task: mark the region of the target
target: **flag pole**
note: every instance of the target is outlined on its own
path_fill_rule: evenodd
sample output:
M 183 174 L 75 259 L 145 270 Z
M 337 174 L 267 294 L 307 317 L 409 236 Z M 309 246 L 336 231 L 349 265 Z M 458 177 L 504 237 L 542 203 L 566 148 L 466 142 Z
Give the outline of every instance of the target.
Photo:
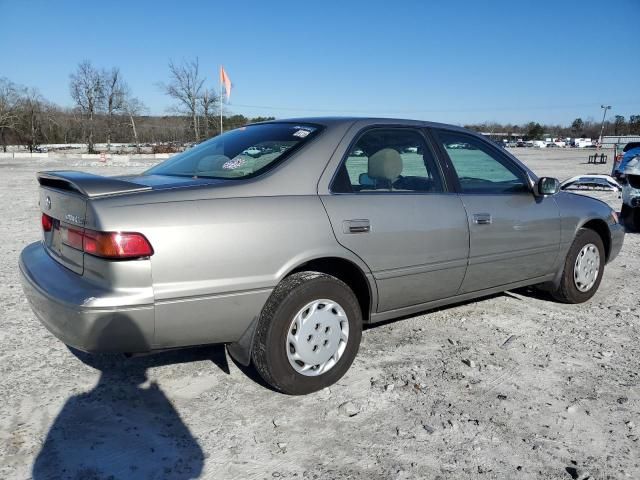
M 223 132 L 223 111 L 222 107 L 223 103 L 222 80 L 222 70 L 223 66 L 221 65 L 220 64 L 219 79 L 219 91 L 220 113 L 220 134 L 224 133 Z

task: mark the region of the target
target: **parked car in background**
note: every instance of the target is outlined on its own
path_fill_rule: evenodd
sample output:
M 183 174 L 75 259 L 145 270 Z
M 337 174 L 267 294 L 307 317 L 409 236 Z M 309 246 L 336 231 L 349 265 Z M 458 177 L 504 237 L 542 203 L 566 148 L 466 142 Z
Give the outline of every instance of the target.
M 577 138 L 572 142 L 572 146 L 578 148 L 585 148 L 594 147 L 594 145 L 591 139 L 589 138 Z
M 253 157 L 257 157 L 262 156 L 263 152 L 260 148 L 253 146 L 249 148 L 240 153 Z
M 622 199 L 623 203 L 621 212 L 621 216 L 625 225 L 631 230 L 636 231 L 640 231 L 640 142 L 630 142 L 622 150 L 622 154 L 620 158 L 616 157 L 614 164 L 612 173 L 622 185 Z
M 560 186 L 560 190 L 575 191 L 598 191 L 621 192 L 621 185 L 616 181 L 616 179 L 608 175 L 596 174 L 588 174 L 573 177 L 562 182 Z
M 75 171 L 41 172 L 38 176 L 43 239 L 24 248 L 19 259 L 25 294 L 41 323 L 66 344 L 85 351 L 138 353 L 203 344 L 227 344 L 229 353 L 241 364 L 253 364 L 260 376 L 275 389 L 290 394 L 305 394 L 332 385 L 346 373 L 358 352 L 363 324 L 372 324 L 526 285 L 548 290 L 556 300 L 568 303 L 586 302 L 595 294 L 603 277 L 605 264 L 615 258 L 623 243 L 624 231 L 611 207 L 595 199 L 560 191 L 555 178 L 539 177 L 509 153 L 479 135 L 456 126 L 410 120 L 339 118 L 311 118 L 267 122 L 246 126 L 204 142 L 138 175 L 103 177 Z M 266 145 L 280 145 L 278 151 L 258 158 L 242 155 Z

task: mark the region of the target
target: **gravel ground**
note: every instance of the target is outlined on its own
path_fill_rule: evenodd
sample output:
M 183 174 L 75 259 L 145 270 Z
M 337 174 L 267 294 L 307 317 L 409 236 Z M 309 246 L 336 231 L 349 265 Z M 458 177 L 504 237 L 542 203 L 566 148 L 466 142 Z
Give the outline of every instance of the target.
M 34 172 L 45 169 L 78 168 L 105 175 L 141 171 L 145 165 L 113 166 L 52 160 L 44 161 L 0 161 L 0 201 L 2 221 L 0 232 L 0 478 L 120 479 L 125 478 L 331 478 L 506 478 L 571 479 L 640 478 L 639 308 L 640 235 L 628 234 L 621 255 L 608 266 L 598 294 L 584 305 L 560 305 L 526 291 L 511 292 L 366 329 L 357 360 L 344 378 L 329 389 L 304 397 L 288 397 L 265 389 L 252 374 L 237 367 L 219 346 L 131 358 L 74 354 L 40 325 L 25 302 L 19 282 L 17 260 L 21 248 L 40 237 Z M 566 178 L 580 173 L 607 172 L 611 166 L 586 166 L 587 151 L 515 149 L 515 153 L 539 174 Z M 601 195 L 615 207 L 619 207 L 618 195 Z

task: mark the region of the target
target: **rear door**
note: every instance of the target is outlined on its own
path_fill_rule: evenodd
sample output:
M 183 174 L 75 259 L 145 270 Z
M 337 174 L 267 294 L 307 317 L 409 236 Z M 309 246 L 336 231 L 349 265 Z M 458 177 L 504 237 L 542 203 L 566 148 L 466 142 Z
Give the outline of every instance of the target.
M 368 129 L 356 136 L 335 174 L 328 195 L 321 195 L 335 234 L 339 242 L 363 259 L 374 275 L 378 289 L 378 312 L 388 311 L 454 295 L 459 289 L 466 270 L 469 236 L 466 215 L 461 201 L 457 195 L 449 191 L 433 152 L 421 131 L 411 128 L 379 127 Z
M 470 234 L 470 251 L 468 268 L 460 293 L 466 293 L 539 277 L 552 273 L 559 252 L 561 225 L 558 207 L 553 197 L 534 197 L 526 172 L 516 163 L 485 140 L 462 132 L 434 129 L 440 150 L 448 159 L 457 179 L 460 196 L 466 210 Z

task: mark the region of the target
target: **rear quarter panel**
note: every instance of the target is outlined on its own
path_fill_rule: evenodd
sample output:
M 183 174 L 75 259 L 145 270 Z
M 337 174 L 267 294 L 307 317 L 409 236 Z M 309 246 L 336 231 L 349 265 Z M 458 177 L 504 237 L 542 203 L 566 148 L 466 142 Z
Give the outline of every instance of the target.
M 356 257 L 337 243 L 325 211 L 317 195 L 283 196 L 204 199 L 192 201 L 158 202 L 131 205 L 115 200 L 94 205 L 95 212 L 92 216 L 101 230 L 139 231 L 148 238 L 155 250 L 151 259 L 153 288 L 156 305 L 156 322 L 155 347 L 236 341 L 259 313 L 275 285 L 289 272 L 299 265 L 314 258 L 336 256 L 351 260 L 362 268 L 367 268 Z

